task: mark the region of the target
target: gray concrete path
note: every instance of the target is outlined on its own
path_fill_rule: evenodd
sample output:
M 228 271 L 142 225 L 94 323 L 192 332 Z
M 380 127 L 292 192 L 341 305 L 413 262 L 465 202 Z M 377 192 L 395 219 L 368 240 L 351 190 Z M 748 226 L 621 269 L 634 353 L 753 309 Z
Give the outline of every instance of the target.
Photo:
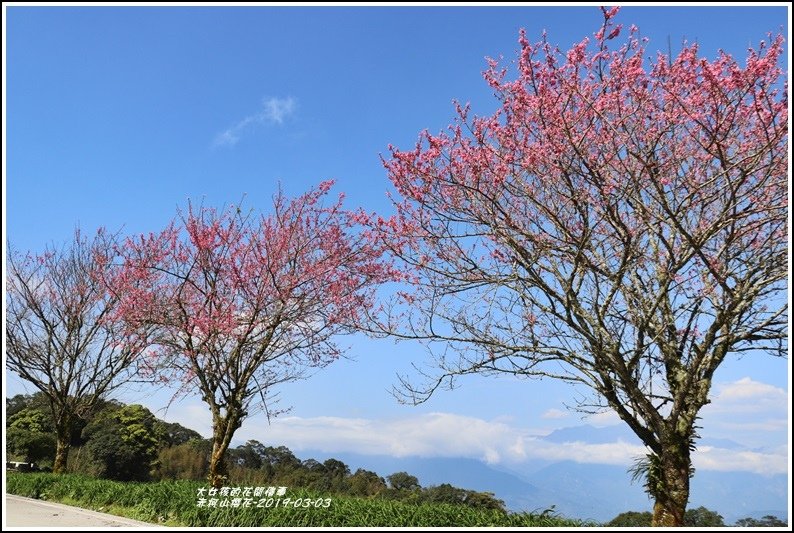
M 6 525 L 12 527 L 81 527 L 158 527 L 157 525 L 61 504 L 6 494 L 5 501 Z

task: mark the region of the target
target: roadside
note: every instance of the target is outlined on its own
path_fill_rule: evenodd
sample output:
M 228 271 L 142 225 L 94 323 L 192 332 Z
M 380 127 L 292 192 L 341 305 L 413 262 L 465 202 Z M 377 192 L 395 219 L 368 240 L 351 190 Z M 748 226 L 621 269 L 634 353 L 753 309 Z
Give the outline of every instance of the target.
M 6 526 L 15 527 L 138 527 L 156 528 L 160 526 L 153 524 L 61 504 L 6 494 L 5 499 L 5 506 Z

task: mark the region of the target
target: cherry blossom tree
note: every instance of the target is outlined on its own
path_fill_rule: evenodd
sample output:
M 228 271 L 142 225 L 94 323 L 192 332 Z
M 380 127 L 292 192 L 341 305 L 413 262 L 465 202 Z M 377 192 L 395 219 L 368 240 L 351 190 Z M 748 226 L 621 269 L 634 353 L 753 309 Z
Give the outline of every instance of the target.
M 198 390 L 211 412 L 213 425 L 213 447 L 210 463 L 210 482 L 219 487 L 227 474 L 224 457 L 233 436 L 254 407 L 264 408 L 270 417 L 275 414 L 270 405 L 274 386 L 305 377 L 308 369 L 325 366 L 340 356 L 335 335 L 352 331 L 363 309 L 371 305 L 375 285 L 392 274 L 388 266 L 380 262 L 381 251 L 357 230 L 356 216 L 341 209 L 342 197 L 326 206 L 323 201 L 333 183 L 327 180 L 316 189 L 291 201 L 280 192 L 275 198 L 273 214 L 258 216 L 235 207 L 220 211 L 191 207 L 161 232 L 128 240 L 124 248 L 125 266 L 111 285 L 121 287 L 136 285 L 144 288 L 138 291 L 126 290 L 121 313 L 130 324 L 145 324 L 157 327 L 151 369 L 163 379 L 180 381 L 184 391 Z
M 116 238 L 102 230 L 90 239 L 76 229 L 72 242 L 62 248 L 50 247 L 41 254 L 20 253 L 9 247 L 6 283 L 6 342 L 7 368 L 42 392 L 48 400 L 55 426 L 56 448 L 53 471 L 57 473 L 65 472 L 71 442 L 81 419 L 85 419 L 105 396 L 135 376 L 138 369 L 137 362 L 148 343 L 146 329 L 131 329 L 115 315 L 121 302 L 119 294 L 109 290 L 104 281 L 114 267 Z
M 467 106 L 457 106 L 459 119 L 438 136 L 424 132 L 413 150 L 392 149 L 385 166 L 397 191 L 395 216 L 372 221 L 372 232 L 388 244 L 414 285 L 377 319 L 376 332 L 426 340 L 436 360 L 415 379 L 405 378 L 398 389 L 408 401 L 421 402 L 466 374 L 555 378 L 590 388 L 592 396 L 578 405 L 583 411 L 614 410 L 648 448 L 646 488 L 655 500 L 654 525 L 682 525 L 688 497 L 699 410 L 708 403 L 714 371 L 730 356 L 746 352 L 766 352 L 780 357 L 787 353 L 787 88 L 778 62 L 783 50 L 783 37 L 774 36 L 748 52 L 744 65 L 724 51 L 711 60 L 700 57 L 697 44 L 685 44 L 674 58 L 661 53 L 650 59 L 638 29 L 615 24 L 617 8 L 605 9 L 601 30 L 563 53 L 544 37 L 533 45 L 522 31 L 515 78 L 492 59 L 484 75 L 501 104 L 492 116 L 472 116 Z M 628 35 L 621 44 L 613 44 L 622 33 Z

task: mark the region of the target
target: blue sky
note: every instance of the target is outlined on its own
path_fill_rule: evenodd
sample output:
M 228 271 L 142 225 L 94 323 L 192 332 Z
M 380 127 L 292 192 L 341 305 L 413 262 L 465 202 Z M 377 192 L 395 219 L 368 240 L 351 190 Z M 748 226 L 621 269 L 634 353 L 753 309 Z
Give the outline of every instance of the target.
M 471 102 L 473 112 L 492 112 L 496 103 L 481 76 L 486 56 L 513 58 L 520 26 L 534 39 L 547 29 L 550 40 L 564 48 L 597 30 L 601 17 L 597 7 L 466 7 L 451 8 L 119 7 L 105 8 L 9 7 L 6 13 L 6 96 L 5 225 L 7 238 L 16 248 L 38 250 L 49 242 L 65 242 L 78 222 L 85 231 L 101 226 L 133 233 L 159 230 L 188 199 L 218 206 L 245 198 L 250 207 L 267 209 L 279 182 L 289 194 L 297 194 L 327 178 L 337 179 L 336 190 L 347 193 L 346 205 L 389 213 L 388 181 L 379 159 L 389 145 L 411 146 L 422 129 L 441 130 L 453 119 L 452 99 Z M 397 375 L 425 357 L 421 346 L 357 338 L 347 339 L 353 361 L 341 360 L 306 381 L 284 386 L 280 395 L 293 411 L 269 429 L 261 418 L 251 418 L 239 432 L 240 437 L 299 448 L 339 451 L 464 455 L 496 462 L 531 460 L 532 437 L 556 428 L 584 423 L 578 414 L 565 409 L 578 391 L 560 383 L 476 378 L 465 379 L 460 390 L 440 394 L 420 407 L 400 406 L 388 393 Z M 715 378 L 715 404 L 704 411 L 704 435 L 731 439 L 762 450 L 745 468 L 760 471 L 759 463 L 785 465 L 789 361 L 756 356 L 726 363 Z M 721 47 L 740 57 L 770 31 L 788 30 L 785 7 L 626 7 L 617 22 L 636 25 L 651 41 L 649 50 L 666 49 L 669 35 L 674 51 L 683 39 L 697 40 L 708 57 Z M 208 414 L 198 399 L 188 397 L 173 405 L 165 416 L 207 433 Z M 158 411 L 166 405 L 169 394 L 130 390 L 122 399 L 141 402 Z M 618 462 L 624 448 L 603 451 L 581 448 L 572 457 Z M 744 464 L 739 459 L 714 456 L 714 465 Z M 9 376 L 10 393 L 25 390 L 22 384 Z M 616 420 L 605 414 L 587 423 L 610 424 Z M 399 445 L 386 445 L 387 440 L 402 439 Z

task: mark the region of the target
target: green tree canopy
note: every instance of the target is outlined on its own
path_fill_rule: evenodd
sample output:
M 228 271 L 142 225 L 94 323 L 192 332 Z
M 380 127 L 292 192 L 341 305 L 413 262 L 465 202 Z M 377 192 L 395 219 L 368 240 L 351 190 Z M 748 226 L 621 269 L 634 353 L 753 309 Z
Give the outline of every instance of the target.
M 725 525 L 723 518 L 719 513 L 710 510 L 702 506 L 692 509 L 688 509 L 685 514 L 684 521 L 684 526 L 695 527 L 724 527 Z
M 157 420 L 149 410 L 140 405 L 128 405 L 117 409 L 110 408 L 97 415 L 86 428 L 84 433 L 88 440 L 86 448 L 92 459 L 95 474 L 107 478 L 121 480 L 147 480 L 150 476 L 151 470 L 155 467 L 161 442 L 158 440 L 155 428 Z
M 376 473 L 371 471 L 359 468 L 349 479 L 349 489 L 352 494 L 360 496 L 373 496 L 382 493 L 386 488 L 386 483 L 384 479 Z
M 684 517 L 684 526 L 691 527 L 725 527 L 723 517 L 718 513 L 701 506 L 697 508 L 687 510 Z M 642 512 L 630 511 L 619 514 L 605 525 L 612 527 L 651 527 L 652 519 L 652 512 Z
M 757 519 L 750 517 L 743 518 L 738 520 L 735 525 L 737 527 L 787 527 L 788 523 L 772 515 L 764 515 L 761 519 Z
M 621 513 L 606 524 L 609 527 L 651 527 L 652 513 L 648 512 L 643 512 L 630 511 Z
M 29 407 L 17 411 L 7 419 L 8 426 L 6 432 L 6 448 L 9 458 L 17 459 L 26 462 L 43 464 L 47 463 L 52 464 L 51 460 L 55 453 L 56 442 L 51 417 L 45 410 Z
M 396 472 L 386 478 L 389 483 L 390 487 L 396 490 L 411 491 L 416 490 L 421 488 L 418 478 L 405 472 Z

